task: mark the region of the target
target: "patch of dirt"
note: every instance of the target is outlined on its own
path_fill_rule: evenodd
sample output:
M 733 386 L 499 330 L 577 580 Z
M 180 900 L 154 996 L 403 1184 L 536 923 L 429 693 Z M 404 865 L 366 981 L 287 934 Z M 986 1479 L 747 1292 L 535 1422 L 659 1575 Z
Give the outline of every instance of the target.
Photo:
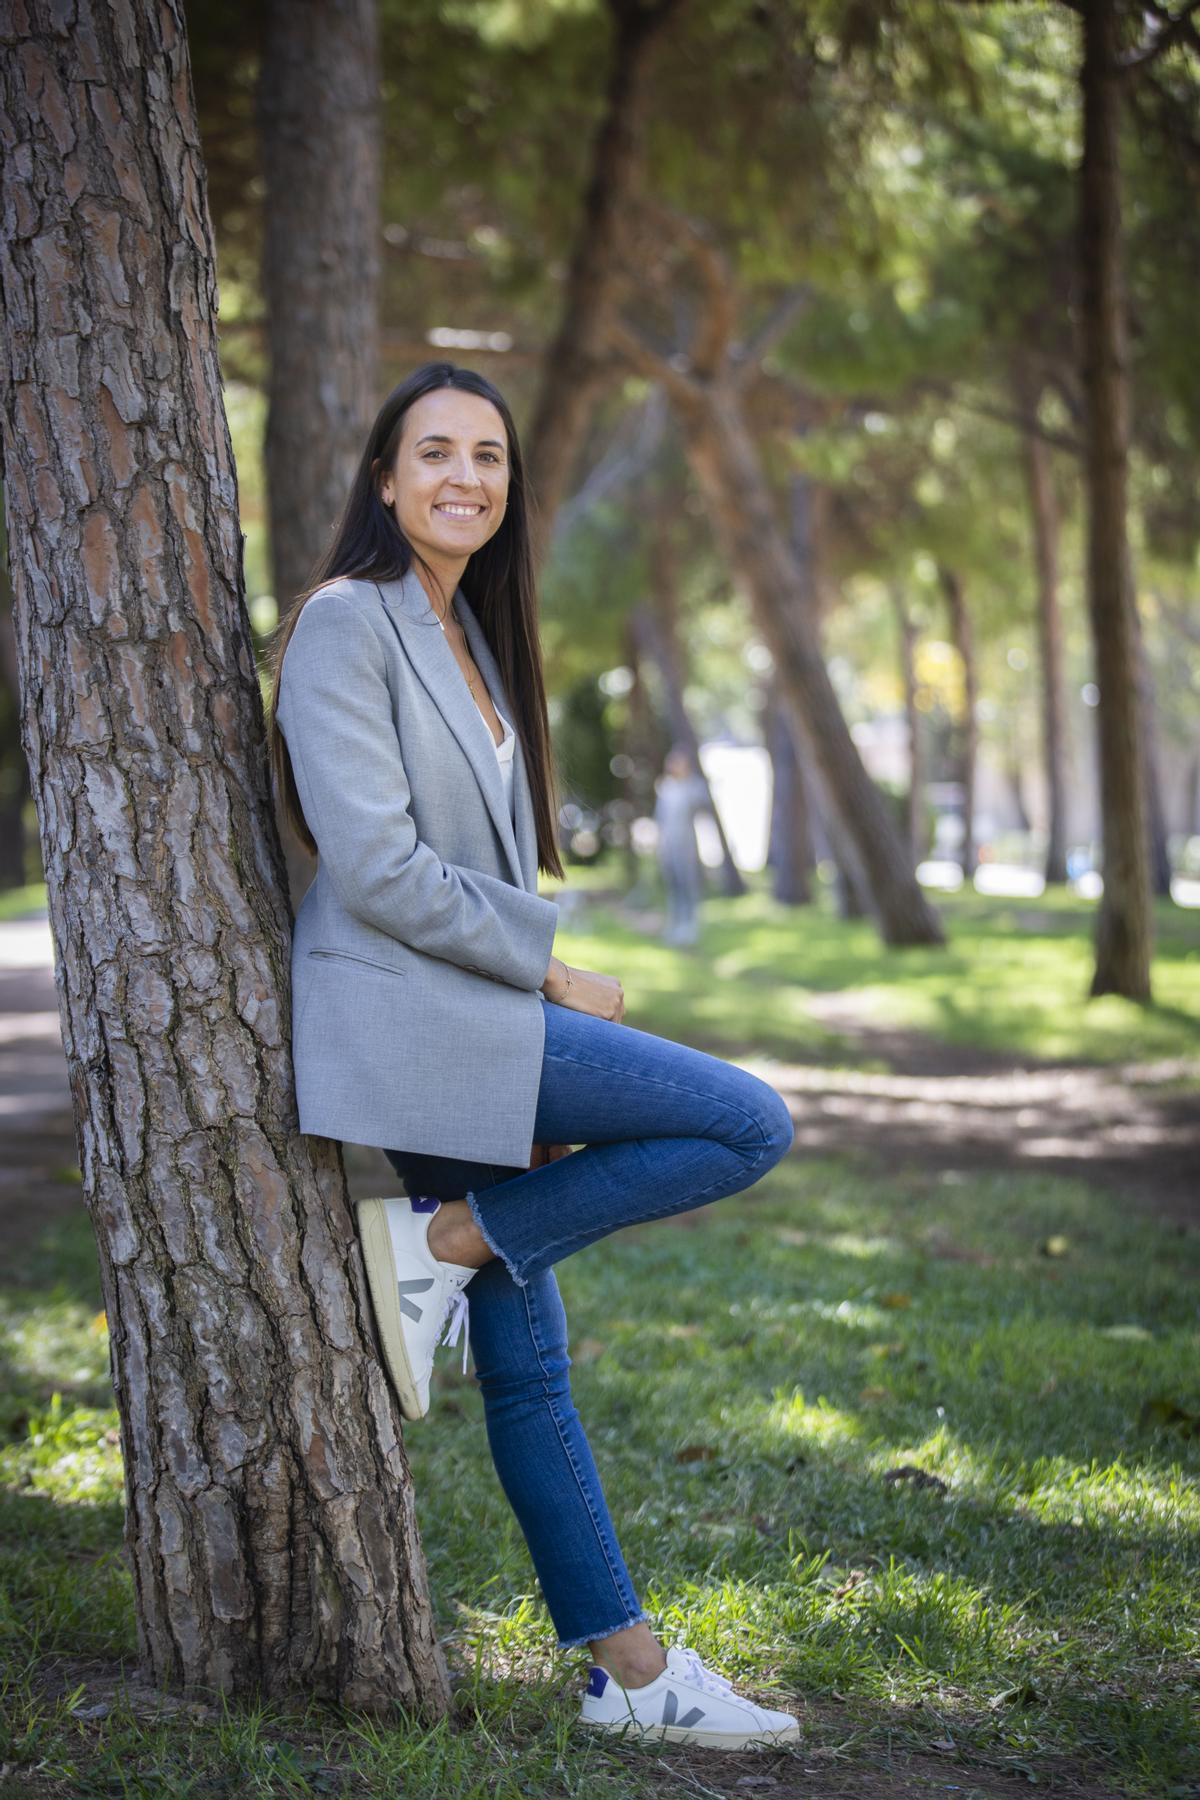
M 964 1174 L 976 1169 L 1047 1171 L 1094 1181 L 1119 1193 L 1145 1214 L 1166 1219 L 1184 1229 L 1200 1229 L 1200 1059 L 1177 1058 L 1110 1064 L 1019 1057 L 979 1047 L 953 1045 L 913 1030 L 877 1025 L 863 1018 L 854 994 L 839 994 L 813 1001 L 814 1016 L 841 1032 L 864 1063 L 887 1064 L 886 1072 L 830 1067 L 819 1062 L 791 1063 L 749 1054 L 736 1060 L 774 1085 L 792 1107 L 797 1151 L 864 1155 L 885 1166 Z

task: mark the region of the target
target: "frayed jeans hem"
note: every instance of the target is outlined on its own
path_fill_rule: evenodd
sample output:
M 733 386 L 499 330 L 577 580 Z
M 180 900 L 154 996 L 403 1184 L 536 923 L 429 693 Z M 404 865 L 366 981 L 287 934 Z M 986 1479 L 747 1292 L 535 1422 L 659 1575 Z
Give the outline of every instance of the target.
M 465 1196 L 473 1219 L 488 1247 L 495 1255 L 501 1259 L 515 1283 L 523 1287 L 528 1285 L 528 1277 L 520 1273 L 502 1247 L 496 1243 L 480 1213 L 476 1197 L 473 1191 L 468 1190 Z
M 592 1642 L 602 1640 L 625 1630 L 638 1623 L 650 1623 L 651 1615 L 643 1609 L 636 1617 L 627 1619 L 616 1625 L 600 1630 L 589 1631 L 581 1636 L 566 1640 L 559 1636 L 558 1647 L 564 1650 L 580 1648 L 588 1645 Z

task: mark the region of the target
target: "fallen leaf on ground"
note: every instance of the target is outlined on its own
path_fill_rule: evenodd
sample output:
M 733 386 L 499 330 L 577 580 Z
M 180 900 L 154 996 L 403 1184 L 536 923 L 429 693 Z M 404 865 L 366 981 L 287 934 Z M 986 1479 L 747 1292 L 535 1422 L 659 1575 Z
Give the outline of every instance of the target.
M 1141 1408 L 1140 1421 L 1143 1426 L 1162 1426 L 1179 1431 L 1180 1435 L 1191 1438 L 1200 1435 L 1200 1415 L 1169 1398 L 1160 1396 L 1147 1399 Z
M 700 1444 L 692 1444 L 684 1447 L 675 1453 L 675 1461 L 682 1464 L 713 1459 L 717 1456 L 717 1450 L 712 1446 Z
M 913 1465 L 900 1465 L 885 1472 L 882 1480 L 888 1483 L 896 1483 L 902 1481 L 911 1481 L 915 1487 L 932 1488 L 942 1493 L 949 1492 L 948 1484 L 938 1477 Z

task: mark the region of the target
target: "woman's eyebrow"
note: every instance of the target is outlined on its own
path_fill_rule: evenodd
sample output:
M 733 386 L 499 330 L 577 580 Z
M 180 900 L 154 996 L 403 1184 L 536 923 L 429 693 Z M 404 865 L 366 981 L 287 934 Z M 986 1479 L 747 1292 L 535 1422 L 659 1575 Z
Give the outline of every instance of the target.
M 428 434 L 417 441 L 417 447 L 426 442 L 434 442 L 446 444 L 450 444 L 454 441 L 443 434 Z M 478 440 L 476 447 L 491 446 L 502 450 L 506 447 L 499 440 Z

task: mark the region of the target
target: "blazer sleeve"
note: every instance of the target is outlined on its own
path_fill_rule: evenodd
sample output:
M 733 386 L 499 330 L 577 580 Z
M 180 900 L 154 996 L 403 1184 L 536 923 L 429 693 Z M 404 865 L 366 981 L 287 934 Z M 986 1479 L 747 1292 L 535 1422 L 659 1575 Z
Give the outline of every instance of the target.
M 537 991 L 545 980 L 558 920 L 559 904 L 486 873 L 443 861 L 417 834 L 409 809 L 411 795 L 394 724 L 383 650 L 369 622 L 352 605 L 332 594 L 306 601 L 285 651 L 277 694 L 276 721 L 285 738 L 304 815 L 336 895 L 348 913 L 411 946 L 516 987 Z

